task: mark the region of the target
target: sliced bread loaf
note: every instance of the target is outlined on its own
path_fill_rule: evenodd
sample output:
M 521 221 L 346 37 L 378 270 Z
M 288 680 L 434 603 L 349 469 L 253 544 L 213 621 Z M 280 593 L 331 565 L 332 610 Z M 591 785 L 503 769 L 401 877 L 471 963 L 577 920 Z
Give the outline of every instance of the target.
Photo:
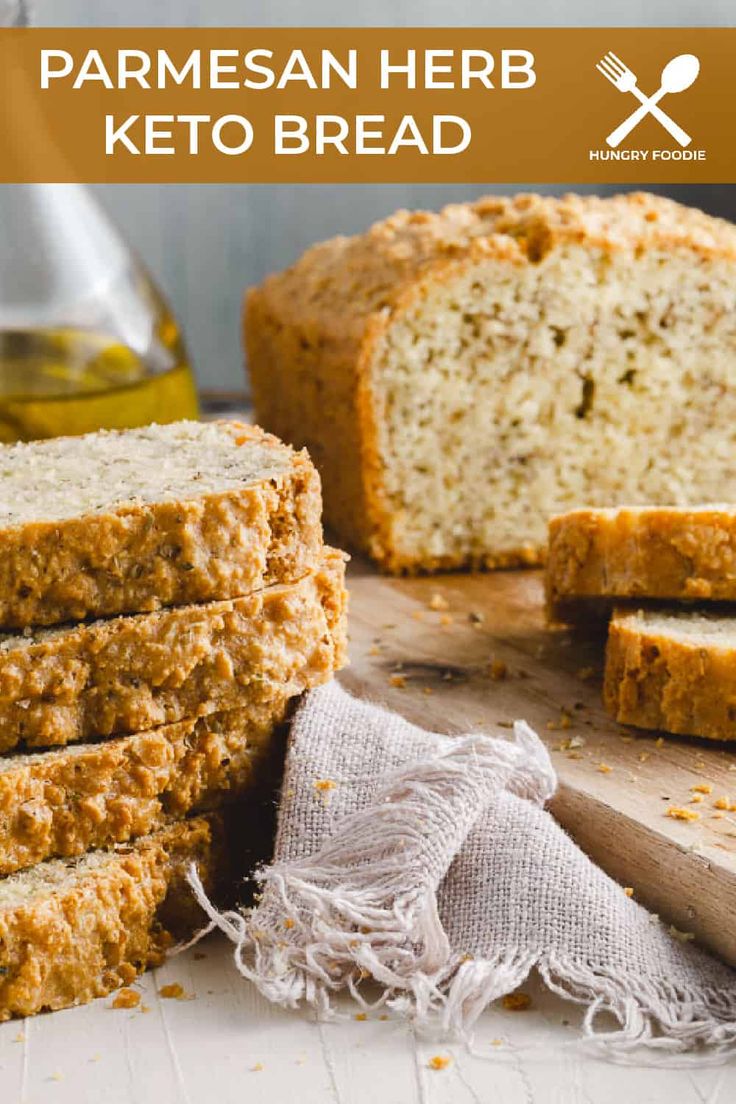
M 245 332 L 256 412 L 263 425 L 295 444 L 307 446 L 323 477 L 327 519 L 340 535 L 393 571 L 538 563 L 544 556 L 548 517 L 581 504 L 608 506 L 623 502 L 688 504 L 736 497 L 736 227 L 660 197 L 630 194 L 608 198 L 516 196 L 447 207 L 438 214 L 402 211 L 355 238 L 340 237 L 313 247 L 290 270 L 270 278 L 247 297 Z
M 638 598 L 661 599 L 736 600 L 736 507 L 732 505 L 705 505 L 686 508 L 641 506 L 612 509 L 577 509 L 550 520 L 546 586 L 549 614 L 555 620 L 575 619 L 576 604 L 582 600 Z
M 174 608 L 77 625 L 0 635 L 0 753 L 22 745 L 29 748 L 58 745 L 114 734 L 139 731 L 251 702 L 272 700 L 278 693 L 290 697 L 327 678 L 345 662 L 346 624 L 345 556 L 327 548 L 318 567 L 296 583 L 274 585 L 242 598 Z
M 192 934 L 203 919 L 185 878 L 187 867 L 194 862 L 206 886 L 213 888 L 226 870 L 225 850 L 219 839 L 222 829 L 216 816 L 176 823 L 131 845 L 90 853 L 72 861 L 53 860 L 0 881 L 0 1020 L 85 1003 L 131 981 L 146 968 L 160 963 L 172 942 Z
M 604 700 L 607 710 L 620 722 L 638 727 L 721 740 L 736 740 L 736 615 L 721 612 L 710 614 L 702 612 L 651 610 L 616 610 L 610 622 L 604 681 Z
M 288 699 L 280 692 L 270 702 L 250 701 L 245 691 L 239 708 L 93 744 L 73 745 L 62 749 L 25 755 L 0 757 L 0 875 L 9 874 L 53 857 L 70 857 L 135 838 L 162 827 L 168 820 L 206 809 L 217 808 L 246 793 L 258 778 L 258 769 L 275 745 L 276 728 L 287 715 Z
M 272 582 L 294 582 L 317 564 L 321 547 L 321 501 L 319 479 L 306 454 L 294 452 L 258 428 L 235 422 L 208 423 L 181 422 L 126 431 L 104 431 L 75 438 L 61 438 L 0 447 L 0 627 L 19 628 L 240 596 Z

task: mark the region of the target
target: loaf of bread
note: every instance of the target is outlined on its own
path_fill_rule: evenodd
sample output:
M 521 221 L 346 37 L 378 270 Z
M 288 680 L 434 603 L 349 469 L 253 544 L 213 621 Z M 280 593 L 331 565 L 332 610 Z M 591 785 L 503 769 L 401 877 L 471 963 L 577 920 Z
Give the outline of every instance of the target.
M 181 422 L 126 431 L 105 431 L 74 438 L 61 438 L 0 447 L 0 628 L 20 628 L 241 596 L 270 583 L 295 581 L 317 565 L 321 548 L 321 500 L 319 479 L 306 454 L 294 452 L 257 428 L 234 422 L 209 423 Z
M 194 933 L 203 918 L 185 878 L 187 867 L 194 862 L 206 886 L 212 889 L 226 868 L 225 850 L 220 840 L 221 827 L 216 816 L 176 823 L 131 845 L 91 853 L 72 861 L 53 860 L 0 881 L 0 1021 L 87 1002 L 133 980 L 143 969 L 160 963 L 171 943 Z
M 400 571 L 539 563 L 544 556 L 548 517 L 583 503 L 603 507 L 623 502 L 683 505 L 736 497 L 736 227 L 663 198 L 633 193 L 610 198 L 517 196 L 448 207 L 439 214 L 400 212 L 355 238 L 337 238 L 313 247 L 292 268 L 249 292 L 244 331 L 257 417 L 266 428 L 309 451 L 323 478 L 326 519 L 349 544 L 367 551 L 387 570 Z
M 276 730 L 287 715 L 288 699 L 279 693 L 270 701 L 252 701 L 244 690 L 241 707 L 94 744 L 81 744 L 34 754 L 0 757 L 0 875 L 6 875 L 53 857 L 71 857 L 145 835 L 194 811 L 217 808 L 245 795 L 259 780 L 258 768 L 274 747 Z
M 736 740 L 736 616 L 722 611 L 715 613 L 675 610 L 639 610 L 615 610 L 609 626 L 604 683 L 604 702 L 609 713 L 622 723 L 638 727 L 719 740 Z
M 549 551 L 546 576 L 546 590 L 550 618 L 562 621 L 578 619 L 581 610 L 589 611 L 592 603 L 614 599 L 736 600 L 736 505 L 715 505 L 690 508 L 649 507 L 609 509 L 578 509 L 552 519 L 549 526 Z
M 137 732 L 215 711 L 234 709 L 242 703 L 270 700 L 279 693 L 291 697 L 326 679 L 346 662 L 346 620 L 345 559 L 342 553 L 326 548 L 319 567 L 295 583 L 274 585 L 242 598 L 180 607 L 76 625 L 0 635 L 0 753 L 22 745 L 29 748 L 54 746 L 119 733 Z

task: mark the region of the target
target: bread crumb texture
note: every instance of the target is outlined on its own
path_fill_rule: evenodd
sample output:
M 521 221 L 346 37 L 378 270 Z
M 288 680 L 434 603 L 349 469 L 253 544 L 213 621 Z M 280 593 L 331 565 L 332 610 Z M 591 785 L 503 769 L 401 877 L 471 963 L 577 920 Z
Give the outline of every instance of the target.
M 345 556 L 326 548 L 316 568 L 294 584 L 278 584 L 245 597 L 51 629 L 0 635 L 0 753 L 20 745 L 29 748 L 61 745 L 92 738 L 134 732 L 283 695 L 293 696 L 321 682 L 346 662 L 346 621 Z
M 195 862 L 206 886 L 212 889 L 223 866 L 222 849 L 218 841 L 222 829 L 216 818 L 200 818 L 173 825 L 132 845 L 91 853 L 72 861 L 53 860 L 0 881 L 0 1020 L 85 1003 L 128 984 L 148 966 L 160 964 L 169 945 L 192 932 L 199 921 L 198 910 L 184 876 L 189 863 Z
M 268 702 L 242 703 L 241 708 L 94 744 L 81 744 L 60 750 L 0 758 L 0 875 L 9 874 L 53 857 L 71 857 L 150 833 L 176 817 L 231 802 L 253 787 L 273 742 L 275 728 L 285 718 L 288 702 L 282 694 Z
M 395 571 L 539 563 L 545 553 L 547 519 L 582 503 L 597 507 L 623 502 L 683 505 L 732 497 L 736 490 L 733 450 L 736 437 L 736 228 L 659 196 L 630 194 L 608 198 L 516 196 L 447 207 L 438 214 L 401 211 L 357 237 L 334 239 L 311 248 L 290 270 L 270 278 L 248 295 L 244 326 L 257 415 L 266 427 L 298 445 L 307 445 L 323 477 L 327 518 L 345 540 L 373 555 L 384 568 Z
M 319 478 L 305 453 L 297 453 L 258 428 L 235 422 L 203 423 L 183 422 L 0 447 L 0 627 L 13 629 L 241 596 L 272 582 L 294 582 L 317 564 L 321 548 L 321 498 Z

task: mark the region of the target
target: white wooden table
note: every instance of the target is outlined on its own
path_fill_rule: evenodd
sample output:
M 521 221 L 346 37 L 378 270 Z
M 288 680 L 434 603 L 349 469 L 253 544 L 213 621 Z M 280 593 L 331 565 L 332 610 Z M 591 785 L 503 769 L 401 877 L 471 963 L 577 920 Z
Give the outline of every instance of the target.
M 718 1068 L 670 1069 L 616 1066 L 582 1054 L 576 1044 L 579 1009 L 544 992 L 536 982 L 524 987 L 533 999 L 531 1009 L 519 1013 L 493 1007 L 481 1020 L 476 1035 L 476 1057 L 461 1047 L 415 1037 L 409 1025 L 370 1014 L 365 1022 L 349 1018 L 337 1023 L 317 1024 L 308 1014 L 284 1012 L 268 1005 L 234 970 L 227 941 L 214 935 L 135 984 L 143 1002 L 135 1010 L 114 1010 L 111 997 L 84 1007 L 0 1025 L 0 1101 L 4 1104 L 265 1104 L 728 1104 L 736 1098 L 736 1064 Z M 157 992 L 166 983 L 180 983 L 185 999 L 163 999 Z M 443 1070 L 430 1069 L 429 1060 L 436 1055 L 452 1059 Z

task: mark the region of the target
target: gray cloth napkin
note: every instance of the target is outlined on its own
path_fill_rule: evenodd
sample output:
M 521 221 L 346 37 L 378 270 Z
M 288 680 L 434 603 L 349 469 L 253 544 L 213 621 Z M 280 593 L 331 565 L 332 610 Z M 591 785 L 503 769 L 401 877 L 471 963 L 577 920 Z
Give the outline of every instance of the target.
M 253 911 L 217 913 L 191 872 L 194 888 L 211 921 L 234 941 L 237 968 L 270 1000 L 292 1008 L 306 1002 L 324 1015 L 333 1012 L 333 994 L 346 988 L 362 1003 L 361 983 L 370 978 L 382 986 L 384 1003 L 424 1024 L 437 1021 L 448 1031 L 469 1037 L 474 1021 L 490 1002 L 514 990 L 535 967 L 551 990 L 587 1006 L 583 1036 L 613 1056 L 623 1057 L 639 1045 L 676 1052 L 706 1047 L 724 1055 L 736 1045 L 736 973 L 689 945 L 676 941 L 664 926 L 595 866 L 543 808 L 557 781 L 545 747 L 525 723 L 517 721 L 512 740 L 478 735 L 451 738 L 422 730 L 394 714 L 354 698 L 334 682 L 307 695 L 292 724 L 283 781 L 274 862 L 258 874 L 263 895 Z M 613 1013 L 617 1029 L 599 1029 L 599 1013 Z

